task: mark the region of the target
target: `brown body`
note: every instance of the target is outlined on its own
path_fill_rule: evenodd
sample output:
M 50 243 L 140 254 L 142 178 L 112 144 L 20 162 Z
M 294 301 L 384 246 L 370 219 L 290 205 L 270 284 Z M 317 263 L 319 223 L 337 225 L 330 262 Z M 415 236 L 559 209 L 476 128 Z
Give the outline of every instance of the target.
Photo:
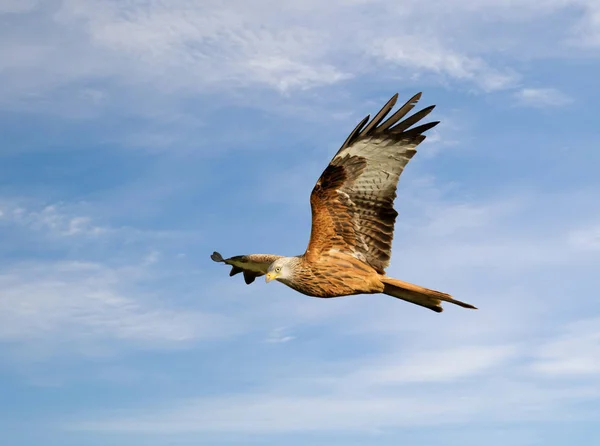
M 299 256 L 300 261 L 295 273 L 300 280 L 289 281 L 282 278 L 280 281 L 299 292 L 309 296 L 326 298 L 350 295 L 379 293 L 383 292 L 384 286 L 380 279 L 380 275 L 371 267 L 351 256 L 340 252 L 332 252 L 321 257 L 315 262 L 308 262 L 305 256 Z
M 433 122 L 411 127 L 432 111 L 433 105 L 403 120 L 404 116 L 412 109 L 420 97 L 420 92 L 384 121 L 398 99 L 396 94 L 369 123 L 367 115 L 348 137 L 322 174 L 311 193 L 312 226 L 309 244 L 304 254 L 296 257 L 256 254 L 225 259 L 216 252 L 211 256 L 214 260 L 232 265 L 231 275 L 243 272 L 247 283 L 252 283 L 256 277 L 266 274 L 267 281 L 277 280 L 305 295 L 325 298 L 359 294 L 383 293 L 441 312 L 441 301 L 450 302 L 466 308 L 476 308 L 469 304 L 453 299 L 450 295 L 387 277 L 385 272 L 390 260 L 394 226 L 397 214 L 393 206 L 398 180 L 404 168 L 416 152 L 416 147 L 426 138 L 422 133 L 439 123 Z

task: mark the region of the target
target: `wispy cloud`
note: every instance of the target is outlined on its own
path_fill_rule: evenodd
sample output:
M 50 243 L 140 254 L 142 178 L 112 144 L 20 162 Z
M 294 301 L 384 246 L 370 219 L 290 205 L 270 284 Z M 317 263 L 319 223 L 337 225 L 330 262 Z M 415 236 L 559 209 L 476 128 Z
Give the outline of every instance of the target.
M 69 341 L 75 350 L 85 353 L 85 348 L 111 340 L 116 340 L 160 348 L 188 343 L 195 340 L 220 338 L 237 332 L 239 327 L 226 317 L 191 309 L 177 309 L 164 305 L 151 294 L 135 286 L 141 280 L 149 280 L 150 272 L 145 270 L 143 264 L 113 268 L 94 263 L 60 261 L 41 263 L 27 263 L 14 266 L 0 274 L 0 339 L 27 346 L 30 340 L 36 343 L 42 342 L 52 351 L 51 345 Z
M 565 105 L 571 103 L 572 99 L 558 90 L 553 88 L 525 88 L 516 93 L 515 96 L 520 104 L 524 106 L 537 107 L 541 108 L 550 107 L 556 107 Z
M 587 228 L 579 229 L 571 231 L 568 235 L 568 241 L 575 247 L 582 250 L 587 251 L 600 250 L 600 225 L 598 226 L 594 226 Z
M 573 37 L 569 41 L 574 46 L 596 48 L 600 46 L 600 6 L 597 1 L 589 0 L 582 0 L 579 5 L 583 10 L 583 16 L 580 22 L 575 25 L 572 30 Z
M 36 200 L 21 200 L 8 197 L 0 201 L 0 224 L 4 230 L 18 229 L 36 237 L 37 241 L 55 242 L 64 247 L 75 247 L 77 243 L 100 245 L 105 243 L 122 241 L 130 245 L 137 241 L 145 240 L 155 245 L 163 241 L 168 241 L 172 243 L 177 240 L 183 243 L 192 241 L 197 238 L 197 234 L 185 231 L 144 229 L 132 226 L 115 225 L 97 221 L 98 210 L 90 203 L 78 202 L 58 202 L 50 204 L 42 204 Z M 158 251 L 152 250 L 147 260 L 153 262 L 158 259 Z
M 406 68 L 419 72 L 439 74 L 446 77 L 475 84 L 485 90 L 497 90 L 513 86 L 519 77 L 514 71 L 494 69 L 482 59 L 478 57 L 473 57 L 459 53 L 434 41 L 418 36 L 404 36 L 400 38 L 389 38 L 376 43 L 370 50 L 372 55 Z
M 556 339 L 546 343 L 539 349 L 537 361 L 532 364 L 532 370 L 550 376 L 580 376 L 597 377 L 600 372 L 600 318 L 591 318 L 570 325 L 561 336 Z
M 97 236 L 107 232 L 108 228 L 94 225 L 91 218 L 87 216 L 73 215 L 67 212 L 58 205 L 48 205 L 39 210 L 30 210 L 26 208 L 9 204 L 4 204 L 0 210 L 0 221 L 7 223 L 26 227 L 32 230 L 44 232 L 46 234 L 57 236 L 78 236 L 82 235 L 91 236 Z
M 407 354 L 402 358 L 397 358 L 372 365 L 353 377 L 356 381 L 380 386 L 394 384 L 437 382 L 451 382 L 473 377 L 486 372 L 493 368 L 504 366 L 507 361 L 516 355 L 516 349 L 512 346 L 497 346 L 489 345 L 481 346 L 473 345 L 454 348 L 442 351 L 437 350 Z
M 285 343 L 291 341 L 295 339 L 295 337 L 289 333 L 289 329 L 284 327 L 280 327 L 275 329 L 271 330 L 268 337 L 267 336 L 266 342 L 273 343 Z
M 488 91 L 514 86 L 519 74 L 515 69 L 497 61 L 498 52 L 491 41 L 481 47 L 474 44 L 480 25 L 481 8 L 468 1 L 455 2 L 451 11 L 436 1 L 424 6 L 413 2 L 384 2 L 368 6 L 362 2 L 331 2 L 308 8 L 305 2 L 295 1 L 273 6 L 266 0 L 252 5 L 239 1 L 225 5 L 215 2 L 192 3 L 187 0 L 150 1 L 143 4 L 115 2 L 96 3 L 79 0 L 48 0 L 44 2 L 3 2 L 3 12 L 24 13 L 12 18 L 21 26 L 36 19 L 35 32 L 25 35 L 10 27 L 3 31 L 20 37 L 2 41 L 2 50 L 5 55 L 0 99 L 12 106 L 33 102 L 39 112 L 49 94 L 77 110 L 112 109 L 117 104 L 139 114 L 149 109 L 148 102 L 158 101 L 162 104 L 197 93 L 248 86 L 259 86 L 285 91 L 328 85 L 359 76 L 380 74 L 384 77 L 400 77 L 406 81 L 425 75 L 442 76 L 435 82 L 460 81 Z M 511 57 L 511 25 L 526 15 L 534 21 L 537 3 L 525 2 L 518 12 L 503 2 L 486 2 L 485 7 L 496 12 L 497 39 L 507 47 L 501 55 L 505 59 Z M 565 19 L 567 30 L 592 21 L 596 10 L 589 1 L 572 0 L 545 3 L 542 9 L 548 15 L 570 7 L 584 7 L 591 17 Z M 555 102 L 556 98 L 541 90 L 524 90 L 525 98 Z M 413 25 L 424 13 L 430 22 L 427 27 Z M 343 21 L 343 26 L 330 26 L 334 19 Z M 133 95 L 136 100 L 123 103 L 122 99 Z M 35 76 L 43 65 L 45 76 Z M 64 94 L 64 85 L 69 85 L 69 95 Z M 47 10 L 55 11 L 50 15 L 42 15 Z
M 528 378 L 528 369 L 520 364 L 531 362 L 532 358 L 513 346 L 486 346 L 482 345 L 445 350 L 435 349 L 401 359 L 405 366 L 364 361 L 332 369 L 332 362 L 323 362 L 319 370 L 328 370 L 331 376 L 304 370 L 298 375 L 286 376 L 287 384 L 281 380 L 272 382 L 272 390 L 211 398 L 203 398 L 175 401 L 167 408 L 156 408 L 129 418 L 125 416 L 78 420 L 66 425 L 68 429 L 97 431 L 166 434 L 226 432 L 233 435 L 330 432 L 364 433 L 407 426 L 438 426 L 490 421 L 539 421 L 556 419 L 565 407 L 576 408 L 578 403 L 596 398 L 599 392 L 592 385 L 565 385 L 560 381 L 534 384 Z M 322 413 L 336 413 L 333 419 L 322 417 Z

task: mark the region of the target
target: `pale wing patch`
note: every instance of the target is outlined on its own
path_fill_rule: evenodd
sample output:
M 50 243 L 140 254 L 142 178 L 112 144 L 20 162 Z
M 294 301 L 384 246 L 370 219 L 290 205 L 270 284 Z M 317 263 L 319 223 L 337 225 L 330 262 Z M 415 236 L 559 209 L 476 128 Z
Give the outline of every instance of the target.
M 395 105 L 397 95 L 393 96 L 369 124 L 368 117 L 362 120 L 348 137 L 321 176 L 311 195 L 311 205 L 313 213 L 313 226 L 307 253 L 315 261 L 319 254 L 335 249 L 345 252 L 366 263 L 382 274 L 389 264 L 395 220 L 398 214 L 393 207 L 398 180 L 405 166 L 416 152 L 415 147 L 426 138 L 422 133 L 435 126 L 439 122 L 431 122 L 412 127 L 432 111 L 433 105 L 405 118 L 406 114 L 412 109 L 420 97 L 420 92 L 409 100 L 385 121 L 385 117 Z

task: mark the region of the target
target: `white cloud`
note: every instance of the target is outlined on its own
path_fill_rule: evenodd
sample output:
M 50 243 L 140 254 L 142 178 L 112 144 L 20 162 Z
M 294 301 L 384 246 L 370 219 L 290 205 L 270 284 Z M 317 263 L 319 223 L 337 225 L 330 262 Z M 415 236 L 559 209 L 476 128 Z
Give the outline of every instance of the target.
M 239 327 L 225 317 L 192 309 L 175 309 L 167 306 L 136 287 L 140 280 L 148 281 L 151 273 L 140 266 L 126 266 L 118 268 L 111 268 L 94 263 L 58 261 L 43 263 L 26 263 L 4 270 L 0 277 L 0 339 L 26 345 L 31 341 L 48 345 L 70 341 L 72 350 L 83 349 L 99 342 L 120 341 L 160 348 L 188 343 L 201 339 L 217 338 L 236 333 Z M 119 347 L 115 344 L 111 344 L 110 349 Z
M 600 4 L 594 0 L 582 0 L 579 3 L 583 11 L 583 16 L 580 22 L 575 25 L 572 30 L 572 38 L 569 40 L 572 45 L 576 47 L 587 47 L 596 48 L 600 46 Z
M 35 200 L 19 200 L 11 198 L 0 200 L 0 223 L 4 223 L 4 229 L 18 228 L 27 230 L 39 240 L 57 243 L 63 247 L 74 247 L 75 242 L 94 244 L 98 247 L 100 242 L 106 242 L 117 241 L 129 243 L 145 240 L 147 244 L 150 239 L 154 245 L 166 240 L 171 244 L 176 241 L 186 244 L 198 238 L 198 232 L 189 232 L 185 231 L 142 229 L 131 226 L 113 226 L 104 223 L 107 219 L 106 215 L 102 216 L 102 212 L 106 207 L 99 209 L 89 203 L 83 202 L 72 203 L 60 202 L 47 205 L 41 205 Z M 150 253 L 145 252 L 147 264 L 157 263 L 160 259 L 158 251 L 150 249 Z M 136 209 L 140 213 L 139 197 L 135 196 L 139 203 Z M 123 198 L 125 192 L 121 191 L 119 198 Z M 118 213 L 119 209 L 114 209 L 110 211 Z M 147 187 L 146 192 L 151 190 Z
M 296 338 L 289 333 L 289 329 L 285 327 L 281 327 L 271 330 L 268 337 L 267 336 L 266 342 L 273 343 L 285 343 L 293 340 Z
M 598 226 L 593 226 L 588 228 L 573 230 L 568 235 L 568 240 L 571 245 L 580 250 L 585 251 L 591 251 L 600 250 L 600 225 Z
M 150 265 L 154 264 L 158 262 L 160 258 L 160 254 L 158 251 L 154 250 L 149 253 L 144 257 L 143 262 L 144 265 Z
M 0 218 L 6 222 L 17 225 L 26 227 L 32 230 L 41 232 L 47 235 L 60 237 L 79 236 L 97 236 L 107 232 L 108 228 L 95 225 L 90 217 L 73 214 L 70 210 L 66 209 L 64 205 L 58 204 L 48 205 L 39 210 L 32 210 L 6 201 L 2 206 L 2 210 L 0 214 Z
M 600 318 L 591 318 L 570 325 L 564 334 L 552 341 L 546 343 L 539 348 L 537 359 L 531 366 L 534 371 L 550 376 L 583 376 L 596 377 L 600 375 Z
M 509 359 L 515 356 L 517 350 L 512 346 L 495 346 L 491 345 L 479 346 L 470 346 L 466 345 L 441 351 L 437 350 L 404 354 L 403 357 L 391 362 L 378 363 L 353 378 L 357 381 L 371 383 L 377 385 L 402 384 L 416 382 L 453 382 L 467 378 L 471 378 L 495 368 L 504 366 Z
M 30 54 L 35 60 L 25 60 L 17 67 L 17 57 L 9 63 L 16 69 L 30 70 L 32 65 L 55 56 L 61 58 L 58 48 L 76 57 L 68 68 L 56 63 L 49 67 L 46 81 L 51 79 L 52 85 L 42 85 L 43 78 L 35 80 L 41 88 L 56 87 L 55 83 L 76 83 L 80 81 L 114 78 L 119 82 L 129 83 L 133 78 L 137 87 L 146 88 L 151 85 L 158 90 L 154 94 L 177 95 L 223 87 L 227 88 L 250 84 L 264 85 L 281 90 L 330 84 L 349 77 L 346 73 L 328 62 L 319 34 L 307 27 L 294 25 L 280 20 L 275 21 L 276 16 L 267 12 L 270 8 L 251 7 L 241 2 L 227 6 L 212 2 L 205 2 L 201 5 L 184 0 L 174 0 L 170 2 L 152 1 L 142 5 L 118 2 L 93 3 L 79 0 L 57 2 L 58 12 L 46 22 L 47 28 L 39 31 L 53 34 L 42 46 L 35 38 L 24 38 L 19 53 Z M 66 31 L 78 36 L 77 43 L 65 45 L 62 41 Z M 104 101 L 110 96 L 98 89 L 94 89 L 93 99 L 96 103 L 99 96 Z
M 556 107 L 565 105 L 571 103 L 572 101 L 568 96 L 558 90 L 551 88 L 525 88 L 516 93 L 515 96 L 520 104 L 524 106 L 537 107 L 541 108 L 550 107 Z
M 427 221 L 424 225 L 420 226 L 417 230 L 431 236 L 439 236 L 443 237 L 448 236 L 459 231 L 465 231 L 485 227 L 491 225 L 496 220 L 509 217 L 522 210 L 526 200 L 524 197 L 513 197 L 509 199 L 480 203 L 466 202 L 450 203 L 444 203 L 440 201 L 429 202 L 420 202 L 419 205 Z
M 64 426 L 68 429 L 113 432 L 172 434 L 193 433 L 227 433 L 231 435 L 329 432 L 362 433 L 405 427 L 456 425 L 496 422 L 509 423 L 514 422 L 559 420 L 566 409 L 583 417 L 586 413 L 576 406 L 581 402 L 592 400 L 600 394 L 592 383 L 585 385 L 556 381 L 532 382 L 521 364 L 529 359 L 525 349 L 517 349 L 513 346 L 481 344 L 454 349 L 434 348 L 425 353 L 410 354 L 400 359 L 405 367 L 399 367 L 389 362 L 373 362 L 363 354 L 361 360 L 344 364 L 324 360 L 317 366 L 292 367 L 285 374 L 280 370 L 263 371 L 263 378 L 268 378 L 267 388 L 261 391 L 243 392 L 215 397 L 184 399 L 134 413 L 119 412 L 119 416 L 98 414 L 90 418 L 74 420 Z M 403 343 L 408 344 L 416 338 L 406 336 Z M 404 354 L 398 343 L 396 355 L 400 357 Z M 335 417 L 323 417 L 323 413 L 335 414 Z
M 377 42 L 371 49 L 372 54 L 386 61 L 394 62 L 407 68 L 423 72 L 439 73 L 447 77 L 476 84 L 485 90 L 497 90 L 512 86 L 516 81 L 518 76 L 509 70 L 500 71 L 489 66 L 485 61 L 478 57 L 472 57 L 459 53 L 436 42 L 429 42 L 422 37 L 404 36 L 400 38 L 390 38 Z
M 147 113 L 151 102 L 165 104 L 197 93 L 225 89 L 231 91 L 241 86 L 263 86 L 281 91 L 328 85 L 366 74 L 423 83 L 422 75 L 433 75 L 434 82 L 458 81 L 487 91 L 511 87 L 520 76 L 506 62 L 527 52 L 536 54 L 540 42 L 520 25 L 519 40 L 513 36 L 524 17 L 539 24 L 571 7 L 585 13 L 561 19 L 563 26 L 550 28 L 567 31 L 552 33 L 553 48 L 564 53 L 568 32 L 595 21 L 597 9 L 591 1 L 571 0 L 544 2 L 525 1 L 517 10 L 510 2 L 498 1 L 483 2 L 457 1 L 449 9 L 444 2 L 430 2 L 426 5 L 409 0 L 401 2 L 317 2 L 293 1 L 274 5 L 268 0 L 250 3 L 182 0 L 137 2 L 70 0 L 49 0 L 36 9 L 37 2 L 2 2 L 3 11 L 30 10 L 31 14 L 18 16 L 21 21 L 2 30 L 0 49 L 4 55 L 0 99 L 6 105 L 57 112 L 61 109 L 55 100 L 49 107 L 48 96 L 60 98 L 65 107 L 76 110 L 74 117 L 118 104 L 138 113 Z M 482 38 L 480 17 L 483 13 L 496 17 L 494 36 Z M 23 33 L 30 23 L 33 32 Z
M 390 427 L 445 424 L 464 419 L 465 411 L 459 404 L 437 399 L 435 403 L 420 401 L 414 398 L 383 396 L 368 398 L 352 396 L 345 397 L 319 396 L 296 397 L 265 394 L 255 394 L 246 396 L 208 400 L 190 401 L 171 411 L 166 411 L 159 415 L 129 419 L 125 418 L 76 423 L 68 427 L 79 430 L 157 433 L 167 434 L 193 432 L 228 432 L 232 434 L 271 434 L 295 432 L 358 432 Z M 322 414 L 336 414 L 326 418 Z

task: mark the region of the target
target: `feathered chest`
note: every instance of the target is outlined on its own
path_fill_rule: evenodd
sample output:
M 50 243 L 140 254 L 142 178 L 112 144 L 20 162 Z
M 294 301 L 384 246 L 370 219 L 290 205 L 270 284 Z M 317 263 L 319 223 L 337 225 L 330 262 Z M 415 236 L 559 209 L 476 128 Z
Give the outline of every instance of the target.
M 309 262 L 304 259 L 296 267 L 293 274 L 290 278 L 280 281 L 300 293 L 311 296 L 326 298 L 365 293 L 374 293 L 381 292 L 383 286 L 378 278 L 378 273 L 371 267 L 349 255 L 341 253 L 333 253 L 321 256 L 316 262 Z

